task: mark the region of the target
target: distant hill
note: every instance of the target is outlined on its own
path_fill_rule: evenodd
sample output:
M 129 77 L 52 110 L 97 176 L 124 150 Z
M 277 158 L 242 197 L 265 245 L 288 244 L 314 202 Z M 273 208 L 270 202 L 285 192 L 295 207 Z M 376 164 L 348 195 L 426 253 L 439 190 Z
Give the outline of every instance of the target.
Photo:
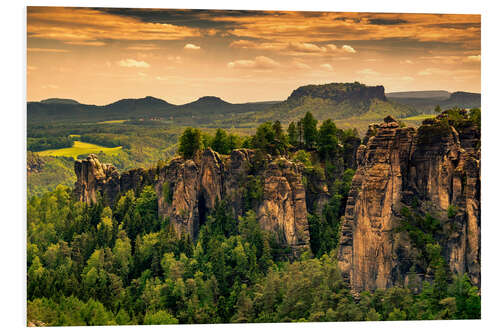
M 71 99 L 54 98 L 51 98 L 43 100 L 39 103 L 50 104 L 70 104 L 75 105 L 80 103 L 75 100 Z
M 447 91 L 443 90 L 430 90 L 426 91 L 414 91 L 398 92 L 386 93 L 386 97 L 389 98 L 415 98 L 419 99 L 424 98 L 436 99 L 440 99 L 444 100 L 449 98 L 451 94 Z
M 226 118 L 229 113 L 233 116 L 250 112 L 262 111 L 279 102 L 269 102 L 271 101 L 234 104 L 224 101 L 218 97 L 210 96 L 201 97 L 196 101 L 181 105 L 175 105 L 154 97 L 148 96 L 143 98 L 133 99 L 124 99 L 102 106 L 74 103 L 65 103 L 60 99 L 50 99 L 39 102 L 27 102 L 28 123 L 47 122 L 94 122 L 118 119 L 127 119 L 131 120 L 145 118 L 156 118 L 174 120 L 180 124 L 193 123 L 211 124 L 217 117 Z
M 357 82 L 353 83 L 332 83 L 320 85 L 308 85 L 299 87 L 291 92 L 290 96 L 284 101 L 272 101 L 245 103 L 230 103 L 214 96 L 204 96 L 192 102 L 181 105 L 174 105 L 164 100 L 149 96 L 135 99 L 124 99 L 102 106 L 82 104 L 70 99 L 52 98 L 37 102 L 27 102 L 28 123 L 61 122 L 97 122 L 109 120 L 140 120 L 154 118 L 154 120 L 167 121 L 179 126 L 194 125 L 209 127 L 245 127 L 254 128 L 255 124 L 267 121 L 279 120 L 284 123 L 301 118 L 309 110 L 320 121 L 330 118 L 336 120 L 348 119 L 367 120 L 379 120 L 390 114 L 398 119 L 432 112 L 438 103 L 443 109 L 455 106 L 468 108 L 480 107 L 481 94 L 461 92 L 449 93 L 445 91 L 417 91 L 386 93 L 383 86 L 368 86 Z
M 175 106 L 161 99 L 156 98 L 151 96 L 147 96 L 147 97 L 135 99 L 123 99 L 113 103 L 107 105 L 104 107 L 113 108 L 140 108 L 149 106 L 154 107 L 164 107 Z
M 469 108 L 481 107 L 481 94 L 465 92 L 456 92 L 452 93 L 442 90 L 437 90 L 435 91 L 421 91 L 399 92 L 390 93 L 386 94 L 389 100 L 390 100 L 414 107 L 419 113 L 430 113 L 434 112 L 434 108 L 439 104 L 442 109 L 446 109 L 454 107 Z
M 410 106 L 404 105 L 387 99 L 385 95 L 385 90 L 383 86 L 367 86 L 357 82 L 352 83 L 334 83 L 319 85 L 309 85 L 300 87 L 293 91 L 286 101 L 277 104 L 266 110 L 270 118 L 277 119 L 283 122 L 297 119 L 301 117 L 309 110 L 318 120 L 333 119 L 344 119 L 356 117 L 362 119 L 381 119 L 388 114 L 398 117 L 404 117 L 416 114 L 415 110 Z

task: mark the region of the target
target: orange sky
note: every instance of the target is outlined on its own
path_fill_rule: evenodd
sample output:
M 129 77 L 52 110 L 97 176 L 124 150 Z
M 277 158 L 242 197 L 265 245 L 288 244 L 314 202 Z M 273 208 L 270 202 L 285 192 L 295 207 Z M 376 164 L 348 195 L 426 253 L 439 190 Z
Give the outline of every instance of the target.
M 481 38 L 481 21 L 479 15 L 383 14 L 369 13 L 295 12 L 177 10 L 49 7 L 28 7 L 27 20 L 27 100 L 34 101 L 52 97 L 71 98 L 83 103 L 102 105 L 124 98 L 154 96 L 175 104 L 190 102 L 202 96 L 213 95 L 232 102 L 283 100 L 299 85 L 317 83 L 358 81 L 371 85 L 384 85 L 387 91 L 426 90 L 439 90 L 480 92 Z

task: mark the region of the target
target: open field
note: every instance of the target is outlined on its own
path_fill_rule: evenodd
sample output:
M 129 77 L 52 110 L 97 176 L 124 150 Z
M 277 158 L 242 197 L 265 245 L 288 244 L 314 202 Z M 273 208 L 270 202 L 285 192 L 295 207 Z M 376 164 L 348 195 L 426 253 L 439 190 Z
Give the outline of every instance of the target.
M 410 120 L 417 121 L 421 121 L 428 118 L 433 118 L 437 115 L 433 114 L 420 114 L 422 115 L 411 116 L 413 117 L 404 118 L 401 120 L 406 121 Z
M 120 124 L 125 122 L 126 120 L 124 119 L 120 119 L 122 120 L 110 120 L 98 122 L 97 124 Z
M 72 157 L 76 160 L 79 155 L 85 155 L 93 153 L 97 153 L 102 152 L 108 154 L 113 155 L 119 152 L 122 148 L 121 146 L 112 148 L 105 147 L 94 144 L 78 141 L 74 141 L 73 147 L 67 148 L 55 149 L 47 150 L 39 152 L 39 156 L 61 156 Z

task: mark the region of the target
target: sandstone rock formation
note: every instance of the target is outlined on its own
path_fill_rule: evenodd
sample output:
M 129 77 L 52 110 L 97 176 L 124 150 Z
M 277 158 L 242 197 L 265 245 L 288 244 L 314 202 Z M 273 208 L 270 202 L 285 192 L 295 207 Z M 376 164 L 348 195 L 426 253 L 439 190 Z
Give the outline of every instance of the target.
M 120 176 L 117 170 L 114 166 L 107 164 L 103 164 L 97 159 L 96 155 L 91 154 L 84 160 L 79 160 L 75 162 L 74 168 L 77 178 L 75 185 L 74 192 L 78 200 L 88 203 L 95 203 L 99 195 L 101 196 L 106 204 L 110 204 L 116 197 L 120 190 Z
M 371 125 L 364 141 L 367 145 L 360 145 L 357 154 L 358 168 L 352 182 L 341 232 L 338 257 L 340 266 L 346 279 L 355 290 L 371 290 L 404 284 L 408 279 L 410 267 L 418 261 L 407 237 L 394 231 L 399 223 L 401 207 L 415 201 L 427 211 L 447 222 L 448 235 L 439 241 L 452 273 L 467 273 L 476 285 L 480 285 L 480 182 L 479 129 L 470 123 L 457 129 L 452 126 L 446 126 L 436 120 L 428 120 L 416 131 L 412 128 L 402 128 L 389 116 L 381 125 Z M 451 205 L 459 210 L 455 217 L 449 221 L 446 212 Z M 426 272 L 420 272 L 423 279 Z
M 193 160 L 174 159 L 164 167 L 147 170 L 141 169 L 130 170 L 120 175 L 114 166 L 100 163 L 93 154 L 86 159 L 75 163 L 75 170 L 77 177 L 74 193 L 79 200 L 89 203 L 96 203 L 99 195 L 103 197 L 105 204 L 113 206 L 119 195 L 131 189 L 137 191 L 146 185 L 153 185 L 158 195 L 158 210 L 160 217 L 169 218 L 178 234 L 185 233 L 195 239 L 208 214 L 222 199 L 227 201 L 236 219 L 245 212 L 245 183 L 248 177 L 256 177 L 261 180 L 263 198 L 252 207 L 256 212 L 258 219 L 263 229 L 274 232 L 282 243 L 290 246 L 294 249 L 301 251 L 309 246 L 309 240 L 305 191 L 302 181 L 302 171 L 299 165 L 284 159 L 273 160 L 270 155 L 258 156 L 252 149 L 236 149 L 228 156 L 222 156 L 210 149 L 200 152 Z M 255 168 L 259 164 L 263 168 Z

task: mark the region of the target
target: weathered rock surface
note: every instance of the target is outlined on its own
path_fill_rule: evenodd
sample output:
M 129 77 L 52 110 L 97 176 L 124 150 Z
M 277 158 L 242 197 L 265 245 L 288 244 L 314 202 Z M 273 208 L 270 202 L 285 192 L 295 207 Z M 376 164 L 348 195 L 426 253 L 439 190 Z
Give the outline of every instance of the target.
M 302 184 L 301 173 L 297 165 L 283 158 L 272 162 L 264 173 L 264 198 L 257 211 L 257 216 L 263 229 L 276 232 L 281 237 L 280 242 L 287 244 L 292 244 L 298 246 L 308 246 L 309 240 L 306 202 L 304 185 Z
M 234 150 L 229 156 L 222 156 L 208 148 L 199 154 L 192 160 L 177 158 L 164 167 L 147 170 L 141 169 L 130 170 L 120 175 L 113 166 L 100 163 L 94 155 L 75 163 L 77 178 L 74 192 L 79 200 L 89 203 L 95 203 L 100 194 L 107 205 L 113 205 L 120 194 L 132 189 L 136 191 L 146 185 L 153 185 L 158 195 L 158 209 L 160 217 L 169 218 L 178 234 L 186 233 L 195 239 L 208 213 L 222 200 L 226 200 L 235 217 L 241 216 L 245 209 L 245 182 L 250 175 L 261 180 L 263 198 L 253 208 L 263 229 L 274 232 L 283 244 L 288 245 L 297 250 L 301 250 L 309 246 L 309 239 L 305 193 L 300 166 L 285 159 L 274 160 L 268 155 L 257 157 L 253 150 L 245 149 Z M 255 165 L 262 165 L 257 171 Z
M 106 204 L 111 204 L 120 190 L 120 174 L 114 166 L 107 164 L 102 164 L 93 153 L 84 160 L 77 160 L 75 163 L 74 168 L 77 178 L 75 185 L 74 192 L 78 200 L 88 203 L 95 203 L 99 195 L 101 196 Z
M 427 121 L 416 131 L 412 128 L 402 128 L 388 116 L 381 125 L 371 125 L 365 139 L 366 145 L 359 146 L 357 154 L 358 168 L 352 182 L 342 227 L 338 258 L 344 276 L 355 290 L 371 290 L 405 284 L 408 279 L 410 267 L 418 261 L 406 235 L 393 232 L 399 222 L 401 207 L 416 200 L 429 211 L 443 220 L 447 220 L 447 209 L 452 205 L 458 209 L 457 216 L 448 222 L 449 235 L 440 241 L 452 273 L 467 273 L 476 285 L 480 285 L 480 179 L 479 150 L 479 130 L 472 125 L 461 128 L 457 131 L 453 126 L 442 126 L 436 121 Z

